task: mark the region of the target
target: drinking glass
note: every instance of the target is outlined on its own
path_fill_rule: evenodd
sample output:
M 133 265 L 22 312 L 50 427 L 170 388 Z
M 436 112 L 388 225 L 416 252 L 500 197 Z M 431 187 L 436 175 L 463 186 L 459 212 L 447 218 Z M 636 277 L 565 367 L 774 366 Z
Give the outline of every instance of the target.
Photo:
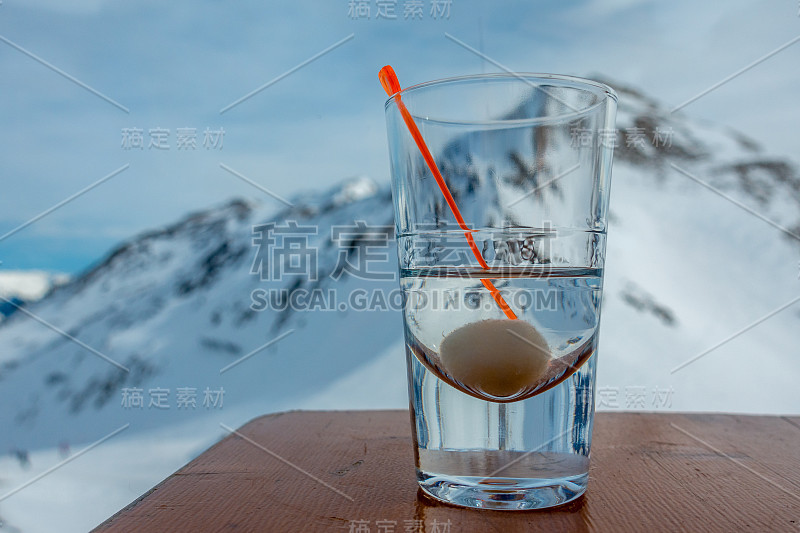
M 616 95 L 610 87 L 590 80 L 547 74 L 487 74 L 432 81 L 404 89 L 386 100 L 386 113 L 401 287 L 404 297 L 404 324 L 412 429 L 418 482 L 423 491 L 435 498 L 461 506 L 501 510 L 545 508 L 571 501 L 586 491 L 594 409 L 594 394 L 612 154 L 617 137 L 615 129 Z M 409 111 L 445 183 L 439 184 L 402 116 L 402 105 Z

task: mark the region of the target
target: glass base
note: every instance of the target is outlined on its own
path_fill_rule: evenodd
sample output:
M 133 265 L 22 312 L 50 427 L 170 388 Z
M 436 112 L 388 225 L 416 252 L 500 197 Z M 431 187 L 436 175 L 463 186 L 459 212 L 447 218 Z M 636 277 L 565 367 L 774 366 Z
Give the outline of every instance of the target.
M 543 479 L 459 477 L 429 473 L 418 470 L 417 475 L 420 487 L 428 495 L 435 499 L 449 504 L 471 508 L 497 510 L 532 510 L 549 508 L 565 504 L 578 498 L 587 490 L 588 474 L 555 479 Z

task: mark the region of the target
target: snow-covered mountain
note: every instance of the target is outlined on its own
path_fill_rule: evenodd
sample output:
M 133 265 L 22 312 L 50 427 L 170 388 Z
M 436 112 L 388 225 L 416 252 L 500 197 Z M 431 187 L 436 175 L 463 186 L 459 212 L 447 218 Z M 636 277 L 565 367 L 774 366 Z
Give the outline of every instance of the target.
M 342 268 L 350 253 L 365 251 L 371 240 L 364 227 L 393 224 L 390 189 L 359 177 L 320 194 L 301 194 L 286 208 L 266 196 L 262 203 L 235 200 L 124 242 L 95 267 L 0 323 L 0 451 L 49 449 L 91 442 L 128 423 L 126 438 L 183 431 L 189 426 L 208 441 L 220 433 L 218 421 L 235 426 L 260 413 L 291 408 L 402 407 L 406 403 L 401 318 L 396 310 L 339 310 L 347 298 L 396 289 L 397 279 L 364 279 Z M 650 98 L 612 82 L 620 97 L 599 360 L 598 407 L 782 413 L 800 413 L 795 383 L 800 364 L 792 332 L 800 325 L 800 303 L 793 304 L 683 368 L 676 368 L 799 296 L 800 174 L 792 162 L 766 152 L 741 134 L 672 113 Z M 319 266 L 317 279 L 309 281 L 303 264 L 284 264 L 281 280 L 264 280 L 273 260 L 254 244 L 254 228 L 271 223 L 283 228 L 288 220 L 309 229 L 302 244 Z M 336 293 L 336 304 L 309 310 L 254 310 L 264 289 L 284 290 L 283 296 Z M 397 251 L 389 246 L 383 272 L 395 272 Z
M 0 425 L 14 430 L 0 434 L 0 449 L 50 447 L 66 442 L 92 440 L 102 422 L 127 421 L 142 430 L 207 412 L 202 409 L 177 410 L 177 389 L 198 389 L 198 405 L 204 390 L 224 388 L 225 405 L 253 405 L 253 414 L 298 400 L 372 360 L 373 355 L 401 342 L 400 316 L 394 311 L 257 311 L 253 291 L 281 288 L 289 293 L 318 288 L 349 296 L 356 289 L 391 291 L 397 282 L 367 280 L 334 271 L 348 247 L 332 240 L 332 229 L 349 227 L 350 249 L 359 244 L 354 224 L 393 225 L 390 192 L 361 177 L 323 193 L 298 195 L 291 208 L 236 200 L 127 241 L 87 272 L 26 309 L 41 321 L 18 312 L 0 328 Z M 797 325 L 799 304 L 673 375 L 671 369 L 799 294 L 798 241 L 682 174 L 689 173 L 789 231 L 800 233 L 800 179 L 797 168 L 782 158 L 770 156 L 740 134 L 668 113 L 657 102 L 615 83 L 621 95 L 613 182 L 600 365 L 601 385 L 675 388 L 673 405 L 685 409 L 718 409 L 734 411 L 799 411 L 797 395 L 781 396 L 779 384 L 791 372 L 768 372 L 767 368 L 797 369 L 786 331 Z M 314 228 L 304 244 L 319 263 L 318 279 L 309 283 L 307 273 L 283 275 L 282 281 L 268 281 L 252 269 L 271 260 L 254 243 L 253 226 L 286 221 Z M 148 389 L 170 390 L 170 409 L 123 406 L 125 389 Z M 289 335 L 220 375 L 221 369 L 278 336 Z M 385 270 L 392 272 L 396 263 L 392 247 Z M 756 362 L 765 372 L 751 372 Z M 386 376 L 402 382 L 403 375 Z
M 194 214 L 169 227 L 140 236 L 122 245 L 88 272 L 10 318 L 0 332 L 0 424 L 14 430 L 0 434 L 0 449 L 50 447 L 63 443 L 92 441 L 102 429 L 123 421 L 140 430 L 181 422 L 212 410 L 203 404 L 205 388 L 222 393 L 225 410 L 246 404 L 253 405 L 253 415 L 314 392 L 370 360 L 387 347 L 387 340 L 399 338 L 400 321 L 394 313 L 276 311 L 254 311 L 251 307 L 252 290 L 278 287 L 295 292 L 308 284 L 306 274 L 286 274 L 281 281 L 270 281 L 251 273 L 258 248 L 253 246 L 253 226 L 273 221 L 293 221 L 303 227 L 315 225 L 306 243 L 309 250 L 319 248 L 319 275 L 314 287 L 334 287 L 343 295 L 364 283 L 343 273 L 337 282 L 330 277 L 339 260 L 338 253 L 332 255 L 331 227 L 353 225 L 355 220 L 392 224 L 388 190 L 377 191 L 374 183 L 357 178 L 327 193 L 297 197 L 293 207 L 276 210 L 274 205 L 257 205 L 235 200 L 215 209 Z M 226 366 L 287 332 L 289 336 L 221 373 Z M 178 389 L 195 389 L 195 408 L 185 402 L 178 409 Z M 125 400 L 126 389 L 143 389 L 144 406 Z M 150 406 L 150 389 L 169 390 L 166 400 Z M 395 289 L 396 280 L 368 285 L 370 289 Z M 384 265 L 387 270 L 396 268 L 396 261 Z
M 43 297 L 53 288 L 65 284 L 69 279 L 69 275 L 38 270 L 11 270 L 9 271 L 0 271 L 0 297 L 11 302 L 0 301 L 0 321 L 17 310 L 16 306 L 35 302 Z

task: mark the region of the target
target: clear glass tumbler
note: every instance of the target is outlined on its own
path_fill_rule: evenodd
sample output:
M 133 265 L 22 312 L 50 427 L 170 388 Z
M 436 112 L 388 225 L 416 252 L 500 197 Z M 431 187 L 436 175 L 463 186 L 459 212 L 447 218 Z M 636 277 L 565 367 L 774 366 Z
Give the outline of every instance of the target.
M 593 81 L 564 76 L 533 74 L 490 74 L 433 81 L 404 89 L 387 99 L 386 110 L 404 320 L 411 411 L 417 475 L 421 488 L 432 497 L 457 505 L 500 510 L 545 508 L 571 501 L 586 491 L 594 407 L 594 392 L 612 154 L 615 141 L 616 96 L 611 88 Z M 407 108 L 447 186 L 437 182 L 400 111 Z M 445 200 L 445 188 L 452 196 L 452 203 Z

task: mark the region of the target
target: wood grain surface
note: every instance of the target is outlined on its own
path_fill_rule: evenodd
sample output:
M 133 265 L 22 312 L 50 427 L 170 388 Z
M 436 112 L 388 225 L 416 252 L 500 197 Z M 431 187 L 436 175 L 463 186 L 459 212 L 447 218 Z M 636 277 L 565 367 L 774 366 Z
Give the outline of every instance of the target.
M 99 532 L 200 531 L 263 531 L 296 532 L 323 531 L 396 533 L 414 532 L 437 533 L 539 531 L 648 531 L 800 531 L 800 417 L 752 416 L 717 414 L 597 413 L 595 422 L 588 492 L 579 500 L 552 510 L 513 512 L 463 509 L 435 502 L 420 493 L 415 480 L 409 414 L 405 411 L 353 411 L 349 412 L 288 412 L 257 418 L 231 434 L 94 530 Z

